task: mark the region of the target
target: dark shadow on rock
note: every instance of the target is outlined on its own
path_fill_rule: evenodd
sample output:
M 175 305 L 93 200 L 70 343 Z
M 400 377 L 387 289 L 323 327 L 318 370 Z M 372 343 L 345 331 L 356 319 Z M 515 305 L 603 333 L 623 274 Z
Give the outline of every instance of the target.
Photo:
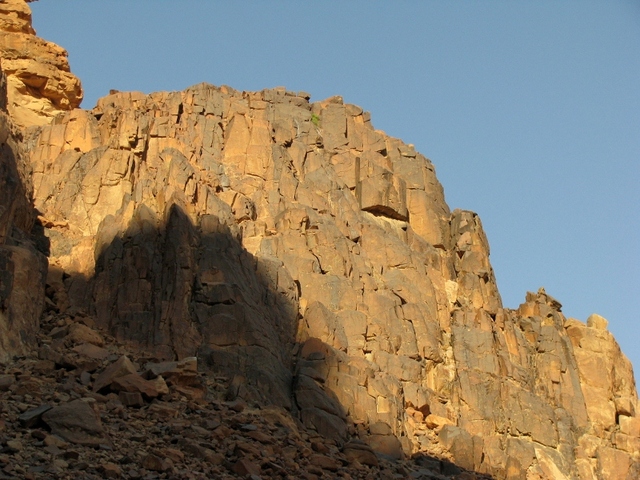
M 13 127 L 6 111 L 7 102 L 6 91 L 6 76 L 0 72 L 0 361 L 5 361 L 16 355 L 22 355 L 35 346 L 37 332 L 44 301 L 44 291 L 47 267 L 47 246 L 42 229 L 37 220 L 30 189 L 24 182 L 29 178 L 22 150 L 22 134 Z
M 95 276 L 90 279 L 68 277 L 66 282 L 72 307 L 85 309 L 95 316 L 98 325 L 119 340 L 132 344 L 162 360 L 169 360 L 195 356 L 214 371 L 233 379 L 231 396 L 292 408 L 291 395 L 293 360 L 292 354 L 298 318 L 297 291 L 292 281 L 287 286 L 283 263 L 277 260 L 258 260 L 247 252 L 215 215 L 202 215 L 195 225 L 182 208 L 176 205 L 169 207 L 164 218 L 159 219 L 145 205 L 139 205 L 124 233 L 117 232 L 114 217 L 108 217 L 102 222 L 97 239 Z
M 314 429 L 323 436 L 334 440 L 339 444 L 344 443 L 348 436 L 348 423 L 347 413 L 335 394 L 326 384 L 332 369 L 336 371 L 338 367 L 338 362 L 333 348 L 316 338 L 310 338 L 301 345 L 297 357 L 293 388 L 295 401 L 300 413 L 301 420 L 306 427 Z
M 492 480 L 495 478 L 490 475 L 476 472 L 471 469 L 466 469 L 459 465 L 446 459 L 439 458 L 420 453 L 412 455 L 411 459 L 416 466 L 417 475 L 414 478 L 422 479 L 441 478 L 440 475 L 453 478 L 467 478 L 475 480 Z

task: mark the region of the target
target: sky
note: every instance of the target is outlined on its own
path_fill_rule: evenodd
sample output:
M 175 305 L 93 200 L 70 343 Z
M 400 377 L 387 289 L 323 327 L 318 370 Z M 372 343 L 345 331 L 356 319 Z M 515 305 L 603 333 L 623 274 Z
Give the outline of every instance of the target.
M 89 1 L 85 0 L 41 0 L 31 4 L 37 35 L 67 48 L 72 71 L 82 80 L 85 92 L 84 108 L 90 108 L 111 89 L 144 91 L 180 90 L 202 81 L 243 90 L 259 90 L 280 86 L 310 93 L 314 102 L 337 94 L 371 112 L 373 126 L 410 144 L 433 161 L 450 207 L 476 211 L 480 215 L 491 246 L 491 260 L 505 307 L 517 308 L 527 293 L 542 287 L 563 304 L 563 314 L 584 321 L 594 312 L 609 319 L 609 328 L 640 374 L 640 92 L 640 4 L 637 0 L 437 1 L 304 1 L 130 0 Z

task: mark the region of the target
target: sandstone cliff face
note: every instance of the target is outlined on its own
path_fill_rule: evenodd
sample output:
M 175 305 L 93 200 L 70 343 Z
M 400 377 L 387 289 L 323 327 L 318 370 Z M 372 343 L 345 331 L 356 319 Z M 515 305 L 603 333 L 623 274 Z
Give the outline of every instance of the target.
M 57 45 L 37 37 L 31 23 L 31 10 L 24 0 L 1 0 L 0 5 L 0 58 L 2 62 L 2 68 L 7 77 L 8 110 L 15 124 L 22 127 L 46 124 L 56 115 L 62 111 L 66 111 L 79 107 L 83 94 L 79 79 L 70 73 L 66 50 Z
M 214 369 L 236 375 L 230 394 L 275 402 L 297 411 L 305 425 L 341 442 L 355 431 L 377 449 L 396 457 L 421 452 L 433 456 L 448 456 L 460 466 L 502 478 L 624 478 L 637 468 L 638 436 L 637 398 L 631 368 L 601 320 L 593 316 L 588 325 L 562 316 L 560 304 L 541 290 L 515 311 L 502 308 L 489 258 L 489 247 L 478 216 L 470 212 L 449 211 L 431 162 L 409 146 L 372 128 L 368 114 L 338 97 L 310 104 L 307 95 L 278 89 L 251 93 L 201 84 L 182 92 L 153 94 L 119 93 L 102 99 L 94 111 L 73 111 L 44 127 L 32 150 L 36 207 L 42 212 L 51 244 L 51 263 L 69 278 L 57 285 L 71 308 L 87 308 L 110 333 L 168 358 L 197 354 Z
M 13 195 L 2 197 L 3 227 L 30 233 L 34 220 L 29 205 L 30 186 L 50 247 L 47 292 L 58 311 L 90 318 L 116 338 L 161 360 L 198 356 L 201 364 L 230 378 L 227 397 L 284 406 L 300 419 L 306 427 L 340 444 L 357 435 L 387 457 L 448 458 L 461 467 L 503 479 L 632 479 L 640 473 L 640 418 L 632 369 L 600 316 L 594 315 L 585 323 L 564 317 L 560 303 L 541 290 L 529 294 L 518 310 L 503 309 L 489 258 L 489 244 L 476 213 L 449 209 L 432 163 L 412 147 L 373 128 L 368 113 L 335 97 L 310 104 L 308 94 L 276 89 L 250 93 L 201 83 L 182 92 L 118 93 L 103 98 L 92 111 L 73 109 L 54 118 L 21 144 L 29 153 L 29 163 L 4 172 L 9 185 L 23 171 L 23 217 L 3 214 L 15 210 Z M 22 2 L 3 3 L 13 30 L 32 35 Z M 5 321 L 7 335 L 17 335 L 10 322 Z M 2 345 L 6 357 L 19 350 Z

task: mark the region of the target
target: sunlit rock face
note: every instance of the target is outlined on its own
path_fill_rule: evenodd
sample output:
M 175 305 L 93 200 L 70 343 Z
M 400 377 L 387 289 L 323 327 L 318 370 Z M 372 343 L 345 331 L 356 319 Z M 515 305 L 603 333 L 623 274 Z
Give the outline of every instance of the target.
M 164 361 L 199 356 L 199 364 L 231 378 L 227 397 L 286 407 L 309 428 L 341 445 L 356 435 L 388 458 L 419 456 L 447 459 L 459 467 L 505 479 L 633 479 L 640 467 L 640 420 L 632 367 L 607 329 L 607 321 L 596 314 L 585 323 L 564 317 L 560 304 L 543 290 L 528 294 L 518 310 L 503 309 L 489 258 L 489 243 L 476 213 L 449 209 L 432 163 L 412 147 L 373 128 L 369 113 L 336 97 L 311 104 L 308 94 L 280 88 L 251 93 L 201 83 L 182 92 L 116 93 L 101 99 L 92 111 L 70 109 L 43 126 L 21 147 L 29 150 L 23 198 L 33 197 L 49 258 L 47 293 L 60 311 L 82 312 L 113 337 Z M 26 36 L 24 14 L 15 14 L 15 29 Z
M 38 126 L 48 123 L 58 113 L 76 108 L 80 105 L 83 95 L 81 84 L 78 78 L 70 72 L 66 50 L 57 45 L 37 37 L 31 23 L 31 10 L 24 0 L 3 0 L 0 4 L 0 57 L 7 80 L 8 110 L 15 124 L 21 127 Z
M 455 213 L 462 238 L 456 248 L 457 267 L 448 252 L 450 215 L 430 162 L 409 147 L 374 130 L 362 108 L 342 104 L 340 97 L 310 105 L 307 95 L 274 90 L 249 94 L 203 84 L 182 92 L 153 94 L 119 93 L 102 99 L 94 111 L 72 111 L 42 129 L 31 150 L 35 200 L 51 242 L 51 263 L 66 274 L 69 305 L 94 309 L 100 323 L 115 334 L 168 357 L 206 352 L 214 365 L 278 371 L 279 387 L 266 396 L 290 403 L 295 346 L 311 336 L 373 365 L 382 358 L 395 365 L 394 354 L 419 377 L 421 370 L 441 363 L 439 317 L 447 319 L 450 300 L 444 292 L 439 301 L 428 271 L 440 283 L 453 279 L 457 268 L 464 270 L 465 280 L 459 291 L 474 291 L 474 302 L 496 302 L 493 274 L 481 251 L 470 245 L 475 235 L 485 238 L 474 214 Z M 408 205 L 418 226 L 437 244 L 432 246 L 410 228 Z M 248 388 L 258 392 L 259 374 L 247 374 Z M 244 357 L 250 351 L 262 359 L 247 361 Z M 428 349 L 429 361 L 418 349 Z M 318 314 L 303 318 L 307 309 Z M 375 403 L 378 395 L 365 394 Z
M 549 472 L 562 472 L 568 478 L 605 478 L 613 468 L 630 471 L 638 444 L 635 389 L 631 367 L 598 317 L 586 324 L 563 317 L 560 304 L 541 289 L 515 311 L 503 309 L 489 260 L 489 245 L 476 213 L 449 210 L 431 162 L 409 146 L 374 129 L 367 113 L 337 97 L 311 104 L 307 94 L 276 89 L 249 93 L 202 84 L 178 93 L 118 93 L 102 99 L 93 111 L 72 111 L 43 129 L 31 153 L 36 206 L 43 215 L 51 243 L 51 262 L 69 276 L 64 285 L 70 304 L 93 310 L 100 324 L 117 336 L 168 357 L 200 354 L 215 368 L 235 373 L 237 394 L 278 402 L 297 411 L 305 425 L 343 442 L 350 426 L 375 447 L 394 455 L 428 454 L 450 456 L 457 464 L 501 478 L 548 478 Z

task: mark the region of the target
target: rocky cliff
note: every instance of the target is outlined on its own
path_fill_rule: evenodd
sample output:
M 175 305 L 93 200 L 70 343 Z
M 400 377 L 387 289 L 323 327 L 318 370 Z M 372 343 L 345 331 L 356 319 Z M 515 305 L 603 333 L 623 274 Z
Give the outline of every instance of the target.
M 46 124 L 60 112 L 74 109 L 80 105 L 83 95 L 79 79 L 70 72 L 66 51 L 59 46 L 37 37 L 31 23 L 31 12 L 25 0 L 1 0 L 0 5 L 0 56 L 3 71 L 7 78 L 8 109 L 15 124 L 21 127 L 26 127 Z
M 386 458 L 441 459 L 497 479 L 632 479 L 640 474 L 640 419 L 632 367 L 607 329 L 607 320 L 593 314 L 586 323 L 563 316 L 560 303 L 540 289 L 515 310 L 503 309 L 489 258 L 489 244 L 476 213 L 449 209 L 432 163 L 410 146 L 373 128 L 369 113 L 336 97 L 311 104 L 309 94 L 276 89 L 250 93 L 201 83 L 182 92 L 116 93 L 101 99 L 95 109 L 62 112 L 22 142 L 8 138 L 9 149 L 26 151 L 20 194 L 6 197 L 33 200 L 43 234 L 33 230 L 33 219 L 13 229 L 30 233 L 29 245 L 48 245 L 47 299 L 57 314 L 87 318 L 118 341 L 161 361 L 197 356 L 204 371 L 227 378 L 227 399 L 282 406 L 308 429 L 341 446 L 356 436 Z M 30 36 L 24 2 L 3 3 L 16 19 L 11 28 Z M 80 84 L 66 102 L 50 100 L 60 109 L 77 106 Z M 12 344 L 1 344 L 6 358 L 21 351 Z M 33 280 L 31 291 L 44 296 L 43 284 Z M 4 321 L 6 333 L 18 337 L 10 321 Z M 31 248 L 31 261 L 36 272 L 37 249 Z M 25 329 L 23 345 L 36 336 Z M 37 329 L 36 308 L 28 319 Z M 11 168 L 5 179 L 18 178 Z

